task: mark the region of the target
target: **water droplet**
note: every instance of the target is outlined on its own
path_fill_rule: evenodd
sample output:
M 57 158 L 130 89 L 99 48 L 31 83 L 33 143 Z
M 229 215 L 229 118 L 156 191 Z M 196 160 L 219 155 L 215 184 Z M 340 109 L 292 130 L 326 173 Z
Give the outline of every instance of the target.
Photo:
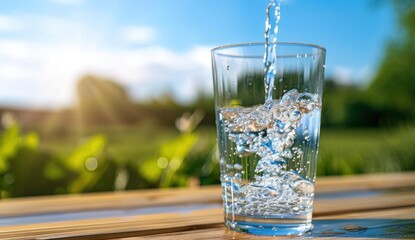
M 248 78 L 248 86 L 251 87 L 252 87 L 253 83 L 252 78 Z
M 243 168 L 244 167 L 240 164 L 235 164 L 234 167 L 235 170 L 242 170 Z
M 242 179 L 242 175 L 240 173 L 236 173 L 234 176 L 234 180 L 241 180 Z
M 242 156 L 246 156 L 251 154 L 251 152 L 249 152 L 249 146 L 245 145 L 239 145 L 239 143 L 236 147 L 236 150 L 235 155 L 238 155 L 242 157 Z
M 292 115 L 292 119 L 290 120 L 296 121 L 294 120 L 299 120 L 301 117 L 301 112 L 298 110 L 294 110 L 296 111 L 293 111 Z

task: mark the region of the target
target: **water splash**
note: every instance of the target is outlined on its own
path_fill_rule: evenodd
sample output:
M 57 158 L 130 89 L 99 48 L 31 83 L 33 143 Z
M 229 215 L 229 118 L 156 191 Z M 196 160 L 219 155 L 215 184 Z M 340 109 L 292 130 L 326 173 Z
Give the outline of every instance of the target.
M 266 9 L 266 14 L 265 31 L 264 35 L 265 39 L 264 67 L 265 95 L 266 97 L 265 102 L 267 106 L 271 100 L 272 102 L 272 91 L 274 86 L 274 82 L 277 71 L 276 64 L 277 55 L 276 54 L 277 49 L 276 48 L 278 30 L 278 24 L 280 20 L 280 0 L 270 0 Z
M 233 202 L 226 202 L 230 205 L 226 207 L 237 215 L 276 215 L 284 213 L 303 215 L 311 212 L 314 193 L 314 184 L 301 176 L 298 172 L 287 171 L 287 162 L 297 161 L 303 157 L 303 151 L 294 145 L 296 138 L 301 136 L 307 143 L 311 139 L 304 139 L 307 134 L 298 130 L 303 118 L 320 110 L 321 101 L 319 96 L 308 93 L 300 93 L 295 89 L 291 89 L 279 100 L 270 101 L 270 108 L 260 105 L 247 108 L 237 107 L 220 109 L 222 131 L 226 133 L 227 139 L 235 144 L 235 154 L 240 156 L 257 155 L 259 159 L 255 169 L 255 177 L 253 182 L 247 183 L 242 178 L 241 171 L 244 167 L 240 164 L 225 166 L 231 173 L 224 176 L 222 180 L 223 191 L 230 194 L 229 198 Z

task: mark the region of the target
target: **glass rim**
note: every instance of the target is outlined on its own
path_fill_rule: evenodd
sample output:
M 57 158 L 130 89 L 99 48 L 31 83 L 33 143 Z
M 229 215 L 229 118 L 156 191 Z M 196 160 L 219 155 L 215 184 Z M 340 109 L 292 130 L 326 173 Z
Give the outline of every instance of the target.
M 264 42 L 249 42 L 245 43 L 240 43 L 223 45 L 212 48 L 211 51 L 212 54 L 223 55 L 232 56 L 231 54 L 227 54 L 219 53 L 220 50 L 230 49 L 234 48 L 243 47 L 247 47 L 264 45 L 264 46 L 268 43 Z M 320 51 L 324 54 L 327 50 L 323 47 L 315 44 L 302 43 L 296 42 L 274 42 L 270 44 L 273 44 L 287 46 L 292 46 L 303 47 L 312 49 L 316 49 Z M 257 56 L 260 57 L 262 56 Z

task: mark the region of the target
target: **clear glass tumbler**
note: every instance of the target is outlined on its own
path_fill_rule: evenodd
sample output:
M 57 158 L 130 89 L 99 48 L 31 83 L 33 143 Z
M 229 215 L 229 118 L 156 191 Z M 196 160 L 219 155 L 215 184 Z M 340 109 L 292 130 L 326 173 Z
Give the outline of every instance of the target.
M 276 47 L 275 76 L 268 86 L 273 89 L 266 101 L 266 88 L 264 82 L 264 59 L 265 43 L 249 43 L 218 47 L 212 50 L 212 61 L 218 144 L 220 161 L 223 204 L 225 213 L 225 223 L 228 228 L 241 232 L 262 235 L 301 235 L 312 228 L 312 216 L 319 138 L 325 55 L 325 49 L 319 46 L 295 43 L 277 43 Z

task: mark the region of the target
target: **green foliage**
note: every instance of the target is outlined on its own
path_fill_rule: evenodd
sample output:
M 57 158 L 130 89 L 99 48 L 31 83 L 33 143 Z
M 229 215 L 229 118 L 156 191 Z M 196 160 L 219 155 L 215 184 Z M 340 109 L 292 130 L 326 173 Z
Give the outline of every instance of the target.
M 106 141 L 103 136 L 94 136 L 84 140 L 82 144 L 72 152 L 68 158 L 62 158 L 58 156 L 39 149 L 39 140 L 37 134 L 30 132 L 26 134 L 22 134 L 17 123 L 13 122 L 7 126 L 0 133 L 0 177 L 1 197 L 20 197 L 25 196 L 48 195 L 60 193 L 73 193 L 110 190 L 114 190 L 114 186 L 115 172 L 117 168 L 110 154 L 104 150 Z
M 347 127 L 347 124 L 346 124 L 348 116 L 349 116 L 347 111 L 348 107 L 348 101 L 354 98 L 359 95 L 359 91 L 355 88 L 343 86 L 338 86 L 334 80 L 326 80 L 325 85 L 323 97 L 322 118 L 322 127 Z
M 219 169 L 218 161 L 215 161 L 215 154 L 211 150 L 216 143 L 215 141 L 206 141 L 207 138 L 201 137 L 199 133 L 192 132 L 196 125 L 201 121 L 201 116 L 198 117 L 199 112 L 196 112 L 191 115 L 185 115 L 175 123 L 182 133 L 174 139 L 161 145 L 158 150 L 155 156 L 146 160 L 140 164 L 138 168 L 139 174 L 149 182 L 153 186 L 162 188 L 176 186 L 188 186 L 191 178 L 195 179 L 199 182 L 210 176 L 213 171 Z M 218 179 L 215 175 L 212 182 L 218 182 Z
M 47 166 L 48 163 L 58 164 L 57 159 L 49 154 L 43 152 L 37 151 L 38 145 L 38 136 L 34 133 L 29 133 L 25 135 L 21 134 L 18 124 L 14 122 L 10 122 L 0 134 L 0 177 L 1 197 L 15 197 L 31 195 L 40 195 L 51 194 L 55 193 L 50 189 L 59 185 L 57 181 L 49 182 L 43 175 L 43 168 Z
M 0 189 L 2 198 L 87 192 L 108 191 L 155 187 L 188 186 L 193 178 L 194 182 L 213 183 L 218 183 L 218 175 L 211 175 L 212 172 L 219 173 L 218 162 L 214 160 L 216 156 L 212 150 L 215 143 L 213 135 L 206 138 L 193 131 L 203 117 L 199 111 L 191 115 L 185 115 L 177 122 L 179 130 L 183 131 L 174 138 L 159 145 L 158 150 L 136 163 L 134 155 L 124 156 L 114 154 L 107 144 L 108 140 L 104 135 L 96 135 L 78 140 L 79 145 L 68 154 L 62 155 L 46 151 L 39 147 L 39 140 L 38 135 L 32 132 L 23 135 L 16 121 L 8 125 L 0 133 Z M 134 147 L 135 143 L 129 140 L 129 147 Z
M 193 131 L 189 131 L 183 128 L 181 133 L 176 132 L 175 137 L 165 140 L 151 150 L 152 154 L 147 155 L 137 158 L 137 146 L 149 142 L 146 138 L 136 141 L 131 141 L 133 136 L 142 132 L 140 128 L 126 127 L 124 135 L 131 135 L 123 144 L 125 148 L 132 149 L 121 154 L 115 154 L 113 148 L 108 145 L 108 139 L 113 139 L 112 135 L 95 135 L 81 140 L 76 148 L 63 156 L 40 149 L 37 135 L 33 133 L 22 134 L 17 124 L 12 124 L 0 132 L 2 168 L 0 175 L 1 197 L 15 197 L 56 194 L 90 192 L 145 188 L 188 186 L 194 184 L 219 184 L 219 168 L 216 145 L 216 136 L 214 128 L 199 128 Z M 322 132 L 317 171 L 319 175 L 338 175 L 377 172 L 383 172 L 415 170 L 415 152 L 413 144 L 415 140 L 415 126 L 410 125 L 393 130 L 323 130 Z M 165 130 L 153 126 L 149 131 L 153 135 L 164 135 Z M 185 119 L 194 122 L 196 118 L 188 115 Z M 191 129 L 192 124 L 183 124 Z
M 409 118 L 413 119 L 415 116 L 415 109 L 412 104 L 415 100 L 415 84 L 413 84 L 415 77 L 415 70 L 413 63 L 415 60 L 415 43 L 413 42 L 402 45 L 391 44 L 388 49 L 387 53 L 375 78 L 369 89 L 369 93 L 377 100 L 377 104 L 382 105 L 388 108 L 394 108 L 403 113 Z
M 75 173 L 76 173 L 76 178 L 72 180 L 68 187 L 68 191 L 71 193 L 76 193 L 78 192 L 91 191 L 95 185 L 96 186 L 98 180 L 103 181 L 109 180 L 101 177 L 110 165 L 109 160 L 109 156 L 104 151 L 106 141 L 105 137 L 101 135 L 97 135 L 88 139 L 85 139 L 83 144 L 74 151 L 68 158 L 64 163 L 67 169 Z M 112 190 L 110 187 L 106 190 Z
M 18 124 L 13 124 L 7 128 L 0 136 L 0 170 L 1 172 L 5 172 L 9 168 L 9 164 L 8 159 L 9 157 L 14 155 L 20 146 L 21 138 L 20 140 L 19 131 L 20 131 L 17 125 Z
M 415 69 L 413 65 L 415 61 L 415 1 L 410 1 L 401 0 L 399 1 L 393 1 L 401 29 L 403 30 L 401 35 L 392 40 L 387 48 L 383 59 L 373 81 L 369 87 L 368 93 L 374 104 L 388 110 L 394 109 L 393 114 L 388 120 L 392 122 L 399 123 L 415 119 L 415 110 L 413 103 L 415 100 L 415 84 L 413 84 L 415 77 Z
M 323 113 L 322 124 L 324 127 L 359 128 L 395 127 L 415 120 L 415 108 L 413 104 L 415 101 L 415 68 L 413 64 L 415 61 L 415 1 L 409 0 L 391 0 L 392 3 L 395 8 L 397 20 L 401 30 L 395 34 L 385 50 L 384 56 L 375 75 L 373 80 L 367 89 L 360 89 L 336 84 L 331 80 L 326 81 L 323 108 Z
M 379 96 L 370 89 L 363 89 L 353 86 L 344 86 L 336 84 L 334 80 L 327 79 L 324 91 L 322 114 L 322 128 L 384 128 L 395 127 L 407 122 L 411 122 L 411 113 L 413 106 L 406 101 L 410 101 L 401 99 L 395 101 L 402 101 L 402 105 L 397 103 L 393 104 L 393 100 L 387 100 L 384 96 Z
M 189 153 L 191 149 L 195 143 L 197 139 L 197 135 L 193 133 L 188 133 L 177 136 L 177 138 L 170 142 L 163 144 L 160 148 L 156 156 L 145 161 L 139 166 L 139 173 L 150 182 L 160 187 L 168 187 L 174 185 L 181 186 L 186 179 L 182 175 L 179 170 L 185 158 Z

